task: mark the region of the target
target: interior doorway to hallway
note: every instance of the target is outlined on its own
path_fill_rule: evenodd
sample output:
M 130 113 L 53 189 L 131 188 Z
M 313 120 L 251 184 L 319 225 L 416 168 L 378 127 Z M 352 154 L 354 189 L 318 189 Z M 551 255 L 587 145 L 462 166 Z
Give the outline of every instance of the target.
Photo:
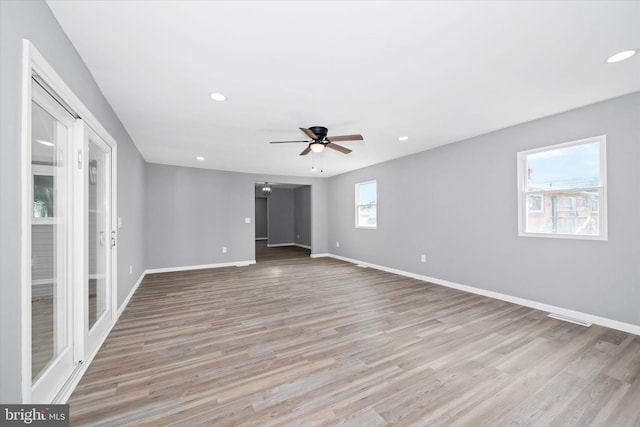
M 288 184 L 268 182 L 255 182 L 255 235 L 256 239 L 255 254 L 256 262 L 280 259 L 310 257 L 311 247 L 311 186 L 298 184 Z

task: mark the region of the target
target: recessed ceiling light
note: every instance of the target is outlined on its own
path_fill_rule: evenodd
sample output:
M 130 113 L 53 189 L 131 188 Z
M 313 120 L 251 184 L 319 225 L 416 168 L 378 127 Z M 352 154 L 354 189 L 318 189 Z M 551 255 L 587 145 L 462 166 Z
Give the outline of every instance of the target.
M 220 93 L 211 93 L 210 96 L 213 100 L 218 101 L 224 101 L 226 100 L 226 96 Z
M 402 136 L 397 139 L 400 141 L 405 141 L 409 139 L 409 137 L 407 136 Z
M 196 159 L 200 161 L 202 161 L 206 159 L 202 156 L 197 156 Z
M 35 141 L 41 144 L 49 147 L 53 147 L 55 144 L 51 142 L 43 140 L 37 140 Z
M 636 54 L 637 52 L 638 54 L 638 49 L 631 49 L 633 50 L 628 50 L 617 53 L 609 57 L 606 61 L 608 63 L 614 63 L 622 61 L 630 58 Z

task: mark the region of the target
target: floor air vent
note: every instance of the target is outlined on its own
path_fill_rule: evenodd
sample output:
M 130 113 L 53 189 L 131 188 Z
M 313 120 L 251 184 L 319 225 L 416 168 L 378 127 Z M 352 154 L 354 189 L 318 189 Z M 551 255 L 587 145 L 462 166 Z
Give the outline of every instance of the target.
M 562 315 L 554 313 L 551 313 L 547 316 L 549 317 L 560 320 L 580 325 L 585 327 L 589 327 L 593 324 L 592 323 Z

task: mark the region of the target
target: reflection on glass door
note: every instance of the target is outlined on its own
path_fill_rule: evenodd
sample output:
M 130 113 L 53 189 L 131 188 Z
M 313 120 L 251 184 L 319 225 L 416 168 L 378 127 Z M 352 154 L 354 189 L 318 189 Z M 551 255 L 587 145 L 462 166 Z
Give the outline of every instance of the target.
M 70 149 L 73 118 L 35 83 L 32 88 L 33 96 L 31 122 L 31 168 L 32 172 L 31 223 L 31 346 L 32 398 L 33 402 L 50 402 L 73 369 L 72 304 L 70 279 L 69 252 L 71 243 L 70 208 L 70 171 L 67 159 Z

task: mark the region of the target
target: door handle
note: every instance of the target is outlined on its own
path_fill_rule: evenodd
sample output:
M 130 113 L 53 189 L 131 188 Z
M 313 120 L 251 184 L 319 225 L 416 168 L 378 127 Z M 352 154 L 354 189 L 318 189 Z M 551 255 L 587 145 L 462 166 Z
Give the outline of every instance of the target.
M 114 247 L 116 246 L 116 233 L 117 232 L 113 231 L 111 233 L 111 246 Z
M 105 234 L 104 232 L 100 232 L 99 235 L 99 242 L 101 246 L 104 246 L 105 240 Z

